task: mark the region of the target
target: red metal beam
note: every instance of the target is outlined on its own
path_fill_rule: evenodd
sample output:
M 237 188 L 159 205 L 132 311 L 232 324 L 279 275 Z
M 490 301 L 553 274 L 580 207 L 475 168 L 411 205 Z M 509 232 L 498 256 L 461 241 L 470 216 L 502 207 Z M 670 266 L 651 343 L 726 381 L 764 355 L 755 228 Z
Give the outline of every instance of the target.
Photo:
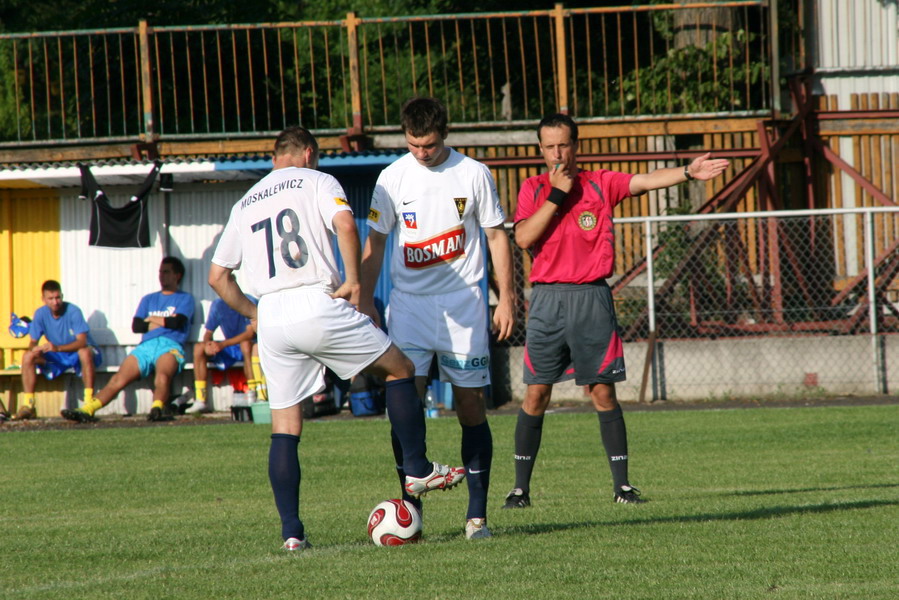
M 884 206 L 896 206 L 896 203 L 891 200 L 888 196 L 841 158 L 827 145 L 817 138 L 812 138 L 812 143 L 823 155 L 827 160 L 850 176 L 864 189 Z

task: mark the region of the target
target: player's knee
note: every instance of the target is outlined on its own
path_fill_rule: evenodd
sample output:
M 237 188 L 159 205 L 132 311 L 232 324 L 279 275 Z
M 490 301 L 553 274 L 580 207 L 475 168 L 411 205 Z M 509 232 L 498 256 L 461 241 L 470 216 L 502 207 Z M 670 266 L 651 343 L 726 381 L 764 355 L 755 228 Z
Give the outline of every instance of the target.
M 400 357 L 397 363 L 396 372 L 392 375 L 399 379 L 415 377 L 415 370 L 414 365 L 410 359 L 404 354 L 400 353 Z

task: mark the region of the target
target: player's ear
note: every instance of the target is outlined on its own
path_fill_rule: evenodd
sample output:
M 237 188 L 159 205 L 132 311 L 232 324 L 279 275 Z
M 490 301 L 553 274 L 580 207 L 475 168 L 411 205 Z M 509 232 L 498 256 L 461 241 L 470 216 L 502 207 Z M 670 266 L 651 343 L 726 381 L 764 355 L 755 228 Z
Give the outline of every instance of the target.
M 318 156 L 314 148 L 310 147 L 306 147 L 304 151 L 305 164 L 306 168 L 313 169 L 317 169 L 318 165 Z

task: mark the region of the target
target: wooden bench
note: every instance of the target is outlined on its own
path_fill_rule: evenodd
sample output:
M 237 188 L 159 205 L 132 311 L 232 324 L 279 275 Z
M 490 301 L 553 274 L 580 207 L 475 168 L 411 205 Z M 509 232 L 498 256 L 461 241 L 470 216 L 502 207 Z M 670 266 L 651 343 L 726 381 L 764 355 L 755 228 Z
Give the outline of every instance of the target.
M 35 407 L 39 417 L 58 417 L 61 408 L 77 408 L 83 397 L 83 385 L 80 376 L 76 376 L 71 368 L 52 380 L 38 375 L 35 388 Z M 98 414 L 147 414 L 152 403 L 152 377 L 141 379 L 129 385 L 106 407 Z M 18 396 L 22 392 L 21 367 L 0 370 L 0 399 L 11 416 L 18 411 Z M 231 377 L 226 372 L 224 377 L 210 389 L 212 405 L 216 410 L 225 411 L 230 410 L 234 394 Z M 193 362 L 186 362 L 181 372 L 173 380 L 172 395 L 179 396 L 193 389 Z M 104 364 L 96 368 L 95 390 L 100 390 L 119 369 L 119 364 Z M 243 381 L 243 363 L 239 361 L 227 370 L 239 372 L 234 379 Z M 211 373 L 222 373 L 213 364 L 207 363 Z

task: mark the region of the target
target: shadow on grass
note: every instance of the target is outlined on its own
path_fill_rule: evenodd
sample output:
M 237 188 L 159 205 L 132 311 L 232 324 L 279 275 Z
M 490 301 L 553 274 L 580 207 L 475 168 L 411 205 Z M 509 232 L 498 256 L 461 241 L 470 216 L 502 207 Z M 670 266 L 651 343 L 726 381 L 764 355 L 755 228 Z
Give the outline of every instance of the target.
M 790 489 L 779 489 L 729 492 L 723 495 L 742 496 L 751 496 L 774 495 L 814 492 L 850 490 L 873 489 L 895 488 L 899 487 L 899 483 L 886 483 L 884 484 L 874 484 L 845 486 L 817 487 Z
M 541 534 L 594 527 L 623 526 L 672 523 L 696 523 L 725 521 L 761 520 L 793 515 L 812 514 L 820 514 L 885 507 L 899 506 L 899 501 L 889 501 L 873 500 L 800 506 L 779 506 L 739 512 L 712 514 L 701 514 L 684 516 L 659 517 L 613 521 L 584 521 L 576 523 L 534 524 L 508 527 L 504 528 L 506 532 L 530 534 Z

